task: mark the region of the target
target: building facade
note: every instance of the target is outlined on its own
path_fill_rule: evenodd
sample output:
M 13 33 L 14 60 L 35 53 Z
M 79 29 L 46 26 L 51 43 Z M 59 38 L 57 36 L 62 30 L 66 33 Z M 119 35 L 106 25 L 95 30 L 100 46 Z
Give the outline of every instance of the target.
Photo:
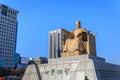
M 19 53 L 15 53 L 14 56 L 14 66 L 17 67 L 17 64 L 21 63 L 20 62 L 20 54 Z
M 48 47 L 49 51 L 48 49 L 49 53 L 48 51 L 49 58 L 56 58 L 61 57 L 62 49 L 62 43 L 63 45 L 62 41 L 66 39 L 66 37 L 62 31 L 62 29 L 60 29 L 51 31 L 48 33 L 49 37 L 48 40 L 49 38 L 48 42 L 49 40 L 48 45 L 49 49 Z M 65 29 L 64 28 L 64 30 L 65 30 Z
M 34 59 L 35 64 L 44 64 L 48 63 L 48 59 L 45 57 L 39 57 Z
M 13 68 L 14 66 L 14 55 L 16 52 L 16 46 L 17 30 L 18 22 L 17 17 L 18 11 L 2 4 L 0 4 L 0 59 L 3 60 L 3 64 L 2 67 L 7 68 Z

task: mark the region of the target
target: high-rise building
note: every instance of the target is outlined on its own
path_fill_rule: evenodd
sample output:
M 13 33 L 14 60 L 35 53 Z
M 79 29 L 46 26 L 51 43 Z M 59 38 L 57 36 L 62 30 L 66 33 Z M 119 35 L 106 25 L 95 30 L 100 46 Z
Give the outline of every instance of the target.
M 14 66 L 14 55 L 16 52 L 16 44 L 17 32 L 17 28 L 18 24 L 17 17 L 18 11 L 14 9 L 9 7 L 2 4 L 0 4 L 0 60 L 4 60 L 3 61 L 2 67 L 7 68 L 13 68 Z
M 49 51 L 48 49 L 49 53 L 48 51 L 49 58 L 57 58 L 61 56 L 62 48 L 62 44 L 64 43 L 62 43 L 64 39 L 65 41 L 66 37 L 62 31 L 62 29 L 60 29 L 51 31 L 48 33 L 49 37 L 48 40 L 49 38 L 48 42 L 49 41 L 48 45 L 49 47 Z

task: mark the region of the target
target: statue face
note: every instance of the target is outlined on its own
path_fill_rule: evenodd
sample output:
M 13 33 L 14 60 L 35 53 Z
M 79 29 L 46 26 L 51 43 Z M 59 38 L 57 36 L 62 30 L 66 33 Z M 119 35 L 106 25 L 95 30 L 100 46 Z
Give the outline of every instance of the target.
M 76 24 L 76 29 L 80 28 L 79 25 Z

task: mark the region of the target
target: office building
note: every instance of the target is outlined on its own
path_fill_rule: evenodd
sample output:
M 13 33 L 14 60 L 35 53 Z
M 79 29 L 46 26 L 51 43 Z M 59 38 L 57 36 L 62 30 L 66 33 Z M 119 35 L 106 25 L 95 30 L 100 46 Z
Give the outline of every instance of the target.
M 21 57 L 21 64 L 28 64 L 29 60 L 29 57 Z
M 14 9 L 9 7 L 2 4 L 0 4 L 0 60 L 4 60 L 3 61 L 2 67 L 6 68 L 10 68 L 10 69 L 14 67 L 14 55 L 16 52 L 16 45 L 17 31 L 17 27 L 18 23 L 17 18 L 18 11 Z
M 48 52 L 49 50 L 48 54 L 50 59 L 51 58 L 57 58 L 61 56 L 62 48 L 62 43 L 63 45 L 62 41 L 66 39 L 66 38 L 63 32 L 62 33 L 62 29 L 60 29 L 51 31 L 48 33 L 49 37 L 48 40 L 49 38 L 48 42 L 49 40 L 48 44 L 49 48 Z M 65 29 L 64 28 L 64 30 L 65 30 Z
M 48 61 L 46 57 L 37 57 L 39 58 L 35 58 L 34 61 L 36 64 L 44 64 L 48 63 Z
M 15 53 L 14 56 L 14 65 L 16 68 L 17 64 L 21 63 L 20 62 L 20 54 L 19 53 Z
M 20 57 L 20 62 L 21 63 L 17 64 L 17 69 L 26 68 L 27 68 L 29 61 L 29 57 Z

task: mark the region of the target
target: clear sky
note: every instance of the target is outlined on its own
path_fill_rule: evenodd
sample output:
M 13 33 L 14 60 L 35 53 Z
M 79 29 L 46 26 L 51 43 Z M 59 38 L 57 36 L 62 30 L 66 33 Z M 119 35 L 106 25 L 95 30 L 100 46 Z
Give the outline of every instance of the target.
M 21 56 L 30 57 L 34 57 L 43 56 L 47 57 L 48 55 L 48 33 L 49 31 L 61 28 L 64 28 L 71 31 L 74 29 L 75 29 L 75 22 L 78 20 L 80 20 L 82 24 L 82 28 L 83 27 L 91 31 L 92 32 L 97 32 L 96 42 L 97 46 L 97 54 L 98 56 L 106 58 L 106 61 L 109 62 L 113 63 L 120 64 L 120 0 L 0 0 L 0 3 L 4 4 L 8 6 L 16 9 L 19 11 L 18 18 L 18 27 L 17 46 L 17 52 L 21 54 Z

